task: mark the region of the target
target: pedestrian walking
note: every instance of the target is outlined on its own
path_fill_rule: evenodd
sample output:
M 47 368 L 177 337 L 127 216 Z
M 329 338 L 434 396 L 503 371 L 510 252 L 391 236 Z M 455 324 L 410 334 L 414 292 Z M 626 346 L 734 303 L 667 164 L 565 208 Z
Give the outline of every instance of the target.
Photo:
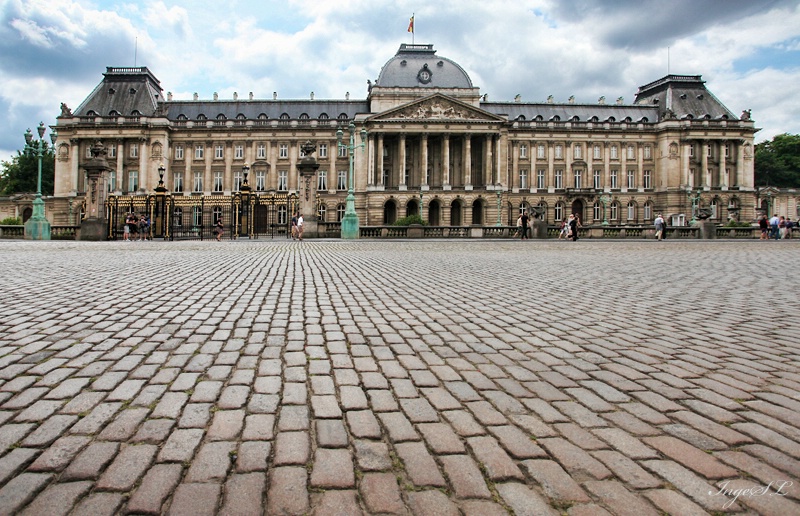
M 777 214 L 774 214 L 770 221 L 770 227 L 771 229 L 770 234 L 770 238 L 775 240 L 779 239 L 779 226 L 780 220 Z
M 578 228 L 581 227 L 579 216 L 576 214 L 570 216 L 570 235 L 573 241 L 578 241 Z
M 520 216 L 521 241 L 522 240 L 528 239 L 529 223 L 529 218 L 527 213 L 522 213 Z
M 792 231 L 795 224 L 789 217 L 786 217 L 786 237 L 784 238 L 791 239 L 792 237 Z
M 221 241 L 222 235 L 223 237 L 223 231 L 224 227 L 221 216 L 220 218 L 219 216 L 215 225 L 214 230 L 214 234 L 217 241 Z
M 655 236 L 658 241 L 662 241 L 665 228 L 665 222 L 661 214 L 659 213 L 654 221 L 655 232 Z
M 297 237 L 298 231 L 297 220 L 298 222 L 298 213 L 295 213 L 292 218 L 291 221 L 291 236 L 294 241 Z
M 569 230 L 568 219 L 564 218 L 561 222 L 561 228 L 559 234 L 558 239 L 562 239 L 562 237 L 566 239 L 570 238 L 569 237 Z
M 762 215 L 758 222 L 761 233 L 760 240 L 769 240 L 768 230 L 769 232 L 769 224 L 766 215 Z
M 297 221 L 297 230 L 299 242 L 303 240 L 304 224 L 304 219 L 302 214 L 298 212 Z

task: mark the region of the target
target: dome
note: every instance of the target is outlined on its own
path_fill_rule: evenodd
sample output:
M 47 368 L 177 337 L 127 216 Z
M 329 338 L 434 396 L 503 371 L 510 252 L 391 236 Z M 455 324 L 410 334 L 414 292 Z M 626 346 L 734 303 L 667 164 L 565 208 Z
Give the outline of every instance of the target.
M 458 64 L 447 58 L 436 56 L 432 45 L 417 45 L 401 44 L 397 54 L 384 65 L 377 80 L 376 86 L 386 88 L 398 87 L 405 88 L 473 88 L 472 83 L 468 75 Z

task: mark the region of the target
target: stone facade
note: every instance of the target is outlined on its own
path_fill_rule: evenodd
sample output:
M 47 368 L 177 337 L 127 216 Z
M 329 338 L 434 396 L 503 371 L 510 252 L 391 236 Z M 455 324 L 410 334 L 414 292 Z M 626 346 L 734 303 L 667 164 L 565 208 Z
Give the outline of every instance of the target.
M 104 191 L 122 194 L 152 193 L 159 180 L 158 167 L 165 167 L 164 184 L 172 194 L 231 194 L 239 189 L 245 164 L 249 166 L 249 183 L 254 192 L 298 192 L 301 144 L 314 141 L 319 168 L 317 182 L 322 222 L 335 222 L 343 216 L 349 169 L 348 155 L 337 148 L 337 129 L 341 127 L 347 140 L 349 122 L 367 130 L 366 146 L 356 149 L 354 157 L 356 208 L 362 226 L 381 225 L 420 211 L 432 225 L 455 226 L 513 224 L 519 211 L 542 206 L 545 220 L 551 224 L 571 213 L 580 213 L 585 225 L 606 220 L 612 224 L 649 224 L 661 212 L 675 225 L 689 223 L 692 207 L 687 191 L 700 196 L 699 205 L 712 208 L 714 221 L 725 222 L 731 215 L 745 222 L 756 217 L 757 198 L 754 183 L 754 123 L 747 111 L 737 118 L 707 90 L 700 76 L 669 75 L 639 88 L 632 104 L 600 98 L 596 104 L 543 102 L 489 101 L 456 62 L 437 56 L 432 45 L 403 45 L 381 70 L 366 99 L 294 100 L 242 98 L 180 101 L 164 95 L 159 81 L 148 68 L 107 68 L 104 79 L 73 113 L 64 105 L 57 123 L 56 189 L 51 212 L 56 219 L 70 211 L 60 205 L 83 197 L 87 187 L 83 166 L 96 139 L 104 142 L 113 171 L 105 178 Z

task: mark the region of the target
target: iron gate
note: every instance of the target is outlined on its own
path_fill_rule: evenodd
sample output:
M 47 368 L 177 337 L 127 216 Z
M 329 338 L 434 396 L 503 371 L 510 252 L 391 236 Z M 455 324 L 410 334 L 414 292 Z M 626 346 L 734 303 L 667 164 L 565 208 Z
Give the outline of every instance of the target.
M 213 232 L 218 220 L 223 222 L 223 238 L 289 237 L 291 214 L 298 210 L 298 200 L 296 194 L 250 194 L 246 192 L 236 192 L 231 195 L 202 195 L 174 196 L 170 194 L 156 194 L 129 196 L 110 196 L 106 202 L 106 212 L 108 223 L 108 238 L 114 240 L 119 239 L 123 233 L 127 215 L 132 214 L 149 217 L 152 237 L 173 240 L 202 240 L 215 238 Z

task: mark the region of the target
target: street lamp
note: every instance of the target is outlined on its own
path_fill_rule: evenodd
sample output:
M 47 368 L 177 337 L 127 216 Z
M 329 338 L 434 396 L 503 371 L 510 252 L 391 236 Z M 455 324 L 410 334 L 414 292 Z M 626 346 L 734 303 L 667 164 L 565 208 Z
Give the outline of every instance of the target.
M 692 209 L 692 217 L 690 221 L 690 225 L 695 225 L 697 222 L 696 215 L 697 209 L 696 209 L 698 201 L 701 199 L 701 190 L 699 189 L 695 191 L 690 188 L 687 191 L 687 195 L 688 199 L 691 203 Z
M 499 182 L 495 186 L 496 195 L 497 201 L 497 219 L 496 226 L 502 226 L 501 213 L 502 186 Z
M 355 210 L 354 181 L 354 149 L 366 147 L 367 130 L 363 128 L 360 132 L 361 140 L 360 144 L 355 144 L 355 137 L 356 131 L 354 122 L 350 122 L 348 127 L 349 137 L 349 145 L 342 144 L 343 136 L 343 132 L 341 128 L 336 131 L 337 139 L 337 145 L 339 149 L 347 149 L 349 158 L 349 180 L 348 193 L 346 200 L 345 214 L 341 222 L 341 239 L 355 239 L 359 238 L 359 223 L 357 214 Z
M 423 198 L 424 194 L 423 185 L 420 185 L 420 202 L 419 211 L 420 219 L 424 222 L 424 218 L 423 213 L 424 213 L 423 208 L 424 204 L 423 203 Z
M 610 204 L 612 200 L 612 196 L 609 194 L 604 194 L 599 197 L 600 202 L 603 204 L 603 219 L 602 226 L 608 226 L 609 224 L 607 217 L 607 208 L 608 204 Z
M 42 198 L 42 160 L 45 154 L 53 152 L 52 148 L 48 149 L 44 136 L 47 127 L 41 121 L 37 129 L 39 137 L 36 141 L 29 127 L 24 135 L 26 143 L 24 153 L 31 156 L 36 156 L 38 160 L 37 190 L 33 205 L 33 212 L 31 218 L 26 222 L 24 231 L 26 239 L 37 240 L 50 240 L 51 236 L 51 229 L 49 221 L 45 218 L 45 207 Z M 54 129 L 49 136 L 54 147 L 57 137 L 57 133 Z
M 250 167 L 248 163 L 244 163 L 242 168 L 243 176 L 243 181 L 239 187 L 241 199 L 242 211 L 241 229 L 247 236 L 251 236 L 249 210 L 251 188 L 248 182 L 248 178 Z

